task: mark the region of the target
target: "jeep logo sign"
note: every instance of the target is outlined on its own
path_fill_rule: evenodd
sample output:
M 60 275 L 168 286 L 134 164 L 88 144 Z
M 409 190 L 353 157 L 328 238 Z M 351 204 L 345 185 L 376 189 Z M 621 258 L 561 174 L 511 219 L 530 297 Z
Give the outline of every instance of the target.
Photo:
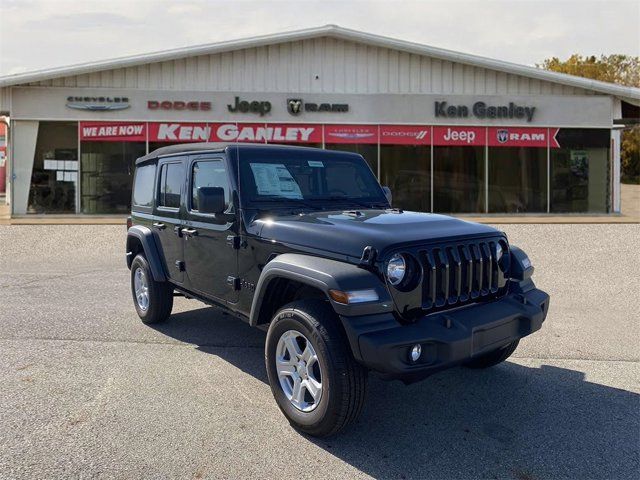
M 511 101 L 508 105 L 496 106 L 487 105 L 485 102 L 479 101 L 474 103 L 470 109 L 465 105 L 450 105 L 445 101 L 435 101 L 435 118 L 468 118 L 471 114 L 475 117 L 481 119 L 524 119 L 528 122 L 532 121 L 536 107 L 517 105 Z
M 272 104 L 268 101 L 245 101 L 236 96 L 235 99 L 235 104 L 233 105 L 227 104 L 228 111 L 232 113 L 254 113 L 263 116 L 271 111 Z

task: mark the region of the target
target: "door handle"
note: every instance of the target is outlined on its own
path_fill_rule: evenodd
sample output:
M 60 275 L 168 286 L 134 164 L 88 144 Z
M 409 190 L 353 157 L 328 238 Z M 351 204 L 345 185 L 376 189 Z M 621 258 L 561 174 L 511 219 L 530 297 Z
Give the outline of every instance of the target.
M 164 223 L 160 222 L 154 222 L 153 225 L 153 227 L 157 228 L 158 230 L 162 230 L 166 228 L 166 225 Z
M 182 234 L 188 237 L 193 237 L 198 235 L 198 231 L 195 229 L 191 229 L 185 228 L 183 229 L 182 230 Z

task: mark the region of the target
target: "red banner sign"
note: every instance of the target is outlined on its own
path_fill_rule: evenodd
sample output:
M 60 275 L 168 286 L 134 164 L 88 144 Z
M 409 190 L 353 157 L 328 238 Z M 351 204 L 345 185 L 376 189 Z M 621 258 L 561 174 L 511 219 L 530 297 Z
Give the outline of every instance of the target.
M 212 141 L 233 142 L 272 143 L 322 143 L 322 125 L 312 124 L 261 124 L 225 123 L 223 124 L 216 124 L 212 130 Z
M 196 142 L 303 143 L 321 143 L 323 136 L 323 125 L 317 124 L 247 123 L 161 122 L 89 122 L 79 123 L 80 137 L 81 141 L 103 141 L 144 142 L 148 139 L 152 142 L 181 143 Z M 324 142 L 328 144 L 369 144 L 406 145 L 466 146 L 519 147 L 560 148 L 556 136 L 559 132 L 559 128 L 513 127 L 427 126 L 415 125 L 333 125 L 324 125 Z
M 183 143 L 181 142 L 206 142 L 210 140 L 211 134 L 211 126 L 206 123 L 186 123 L 169 122 L 165 123 L 149 123 L 149 141 L 154 142 Z
M 324 129 L 325 133 L 325 143 L 328 144 L 378 144 L 378 125 L 325 125 Z
M 431 127 L 427 126 L 409 126 L 387 125 L 380 125 L 380 143 L 383 144 L 408 145 L 430 145 L 431 141 Z
M 146 141 L 146 128 L 147 124 L 143 122 L 80 122 L 79 128 L 80 130 L 80 140 L 85 141 L 127 141 L 131 142 L 138 141 Z
M 485 145 L 486 128 L 482 127 L 452 126 L 445 127 L 433 127 L 433 144 L 439 146 L 481 146 Z
M 501 127 L 492 127 L 488 129 L 488 146 L 521 147 L 535 147 L 546 148 L 548 144 L 552 148 L 560 148 L 556 138 L 559 129 L 535 128 Z

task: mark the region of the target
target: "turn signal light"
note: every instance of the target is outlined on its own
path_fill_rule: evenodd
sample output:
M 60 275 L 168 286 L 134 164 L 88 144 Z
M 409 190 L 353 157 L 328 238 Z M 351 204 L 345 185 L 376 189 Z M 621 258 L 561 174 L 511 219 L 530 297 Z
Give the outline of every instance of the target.
M 329 291 L 329 295 L 335 302 L 343 304 L 351 304 L 368 302 L 380 300 L 379 299 L 378 295 L 374 289 L 359 290 L 351 291 L 342 291 L 333 289 Z

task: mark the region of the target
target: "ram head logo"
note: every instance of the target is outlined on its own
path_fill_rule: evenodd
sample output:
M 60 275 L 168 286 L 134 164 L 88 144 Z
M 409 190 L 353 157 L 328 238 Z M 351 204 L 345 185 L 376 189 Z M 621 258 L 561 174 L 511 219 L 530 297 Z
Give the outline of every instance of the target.
M 288 99 L 287 102 L 287 106 L 289 113 L 293 115 L 297 115 L 301 113 L 303 104 L 302 99 Z

